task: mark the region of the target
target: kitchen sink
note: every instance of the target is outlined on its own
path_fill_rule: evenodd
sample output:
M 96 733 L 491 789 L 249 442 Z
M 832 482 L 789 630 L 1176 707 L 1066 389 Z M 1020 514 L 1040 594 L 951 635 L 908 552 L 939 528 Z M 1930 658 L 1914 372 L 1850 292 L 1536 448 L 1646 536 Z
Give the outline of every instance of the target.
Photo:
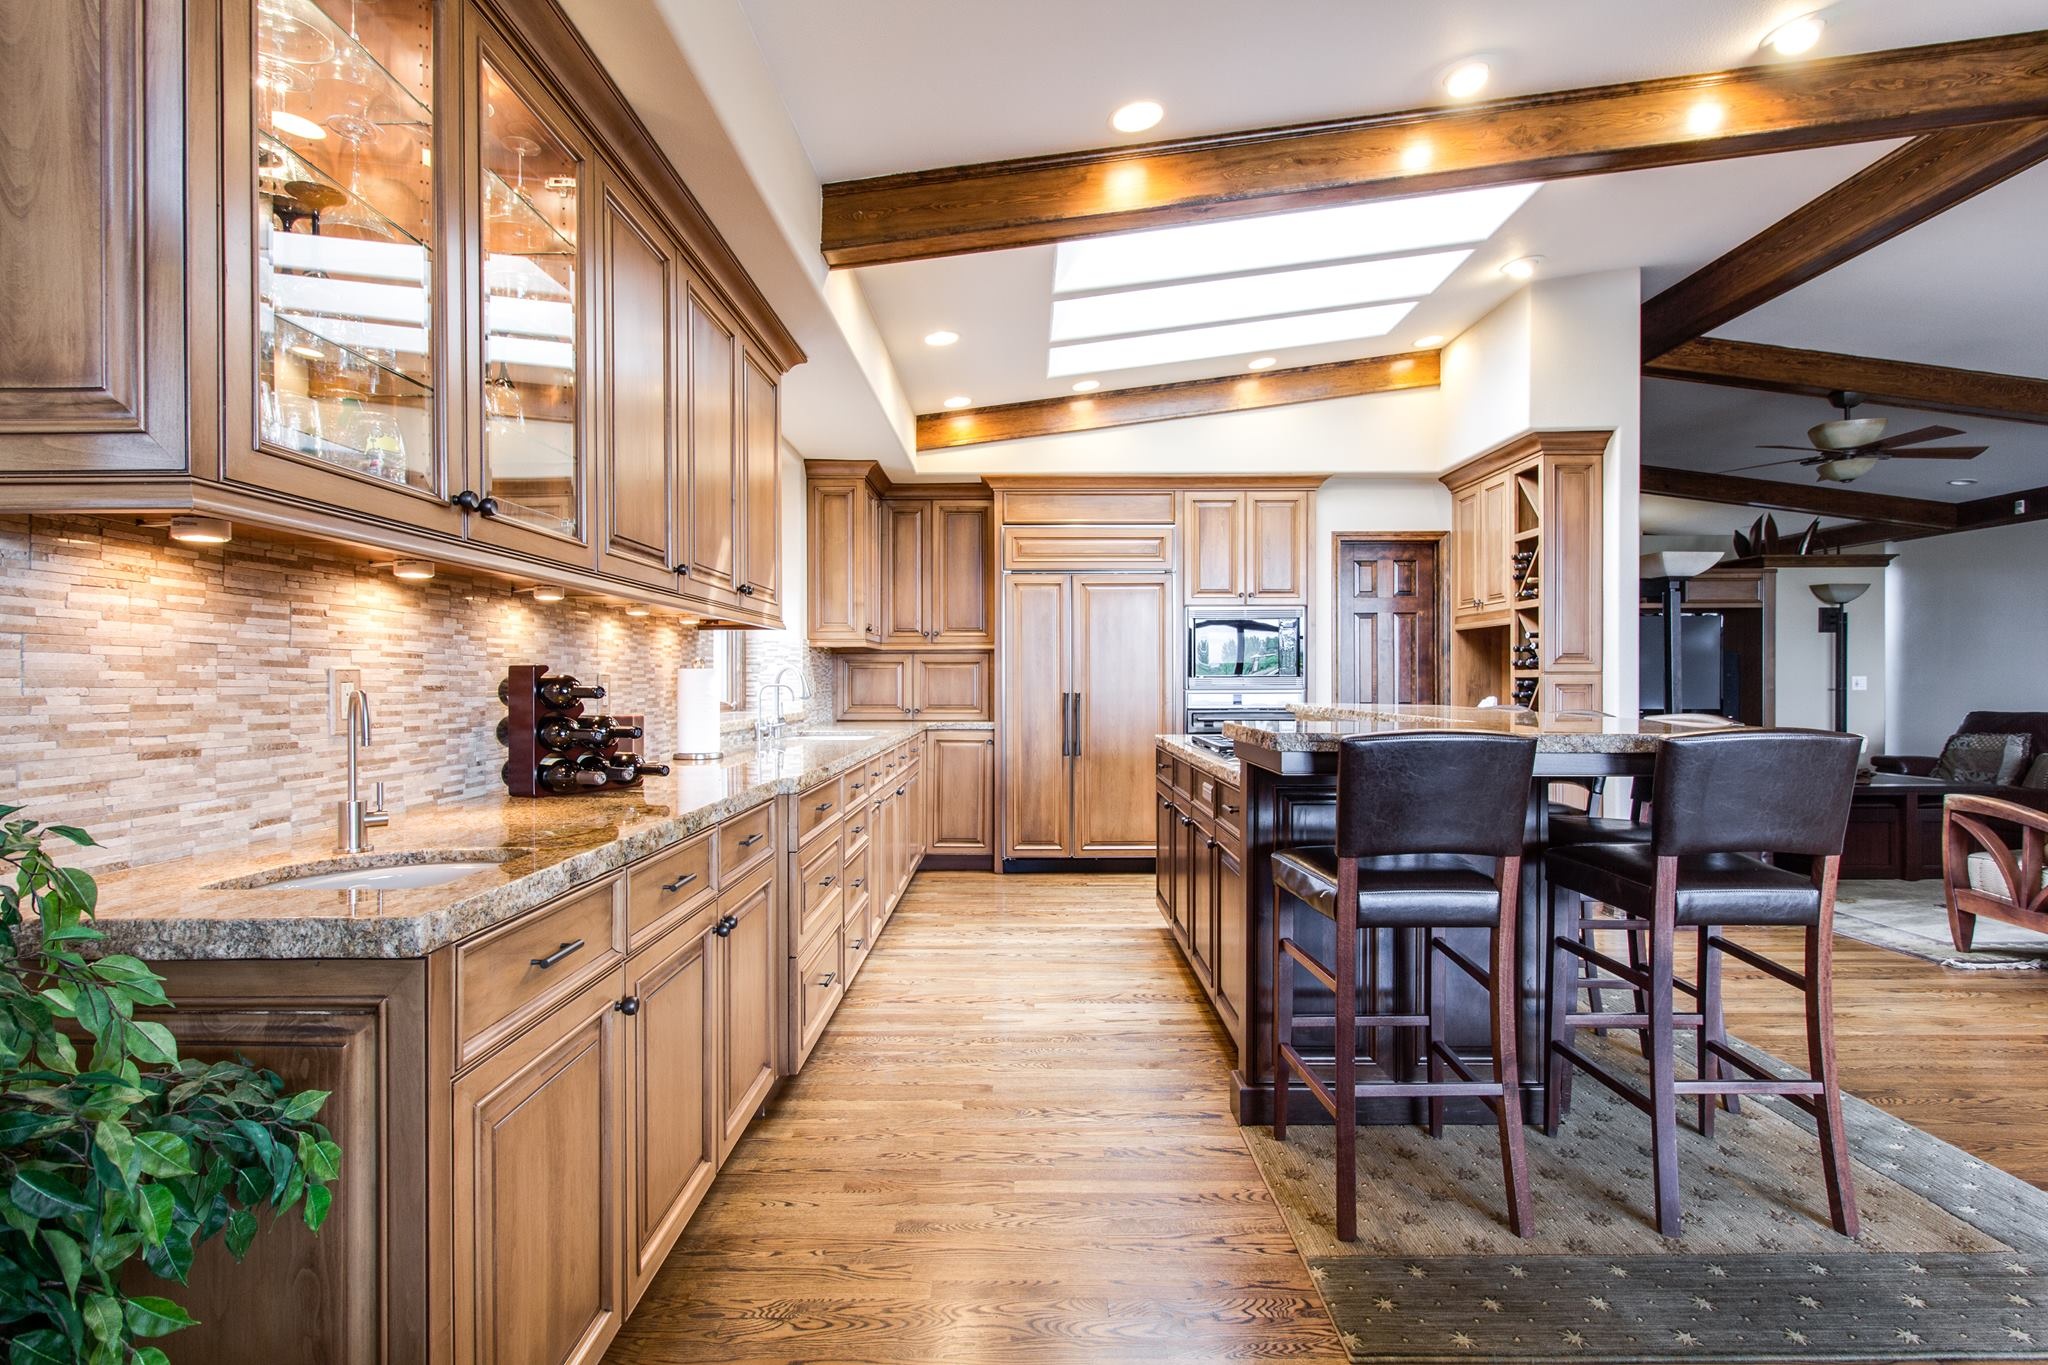
M 511 850 L 472 850 L 446 856 L 407 854 L 386 855 L 385 859 L 340 859 L 278 867 L 215 884 L 211 889 L 240 890 L 304 890 L 308 889 L 386 891 L 426 888 L 445 884 L 494 868 L 514 855 Z M 336 867 L 333 863 L 347 861 L 352 865 Z

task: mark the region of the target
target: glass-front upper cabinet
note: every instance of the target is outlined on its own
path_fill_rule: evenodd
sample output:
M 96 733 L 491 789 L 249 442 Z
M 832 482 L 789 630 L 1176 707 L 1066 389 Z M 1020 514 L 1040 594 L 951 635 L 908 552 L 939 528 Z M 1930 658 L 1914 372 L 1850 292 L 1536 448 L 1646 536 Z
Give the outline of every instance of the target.
M 589 160 L 563 116 L 488 42 L 481 44 L 477 68 L 478 108 L 475 201 L 480 242 L 479 307 L 481 373 L 468 377 L 481 388 L 479 495 L 488 499 L 488 526 L 471 525 L 472 534 L 492 540 L 521 540 L 514 527 L 577 542 L 585 541 L 586 488 L 580 386 L 586 294 L 580 224 Z
M 436 20 L 431 0 L 250 0 L 248 153 L 254 178 L 247 236 L 252 258 L 247 303 L 254 331 L 246 356 L 255 373 L 245 450 L 231 462 L 231 474 L 333 502 L 390 512 L 394 493 L 407 520 L 443 521 L 446 486 L 437 374 L 444 342 L 437 299 L 442 218 L 436 184 Z

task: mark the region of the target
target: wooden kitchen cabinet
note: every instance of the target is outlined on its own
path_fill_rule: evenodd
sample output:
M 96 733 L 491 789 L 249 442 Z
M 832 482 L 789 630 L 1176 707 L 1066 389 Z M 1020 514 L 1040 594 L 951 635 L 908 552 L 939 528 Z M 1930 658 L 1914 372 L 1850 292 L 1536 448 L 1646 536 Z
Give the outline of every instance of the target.
M 873 646 L 895 650 L 927 648 L 988 648 L 993 646 L 993 522 L 991 501 L 984 490 L 965 485 L 940 494 L 893 489 L 877 466 L 867 462 L 817 461 L 806 464 L 809 511 L 807 571 L 812 593 L 808 638 L 817 647 Z
M 929 562 L 931 567 L 929 618 L 932 644 L 957 647 L 990 647 L 994 644 L 992 545 L 992 505 L 988 500 L 934 499 L 931 505 Z
M 913 699 L 911 656 L 907 654 L 858 653 L 841 655 L 836 661 L 835 698 L 838 718 L 842 720 L 902 720 L 910 718 Z
M 930 852 L 938 856 L 988 856 L 993 852 L 994 736 L 983 731 L 927 731 L 924 772 L 929 784 Z
M 930 643 L 929 606 L 932 571 L 930 556 L 931 505 L 928 501 L 889 499 L 884 504 L 881 536 L 883 592 L 880 627 L 880 644 L 892 648 Z
M 659 588 L 673 587 L 678 556 L 677 479 L 685 473 L 681 377 L 684 346 L 680 245 L 623 183 L 608 175 L 602 184 L 597 213 L 600 324 L 597 357 L 603 397 L 597 416 L 597 492 L 602 521 L 600 569 Z
M 812 478 L 807 487 L 807 631 L 810 644 L 817 647 L 858 646 L 874 643 L 870 584 L 875 523 L 871 518 L 880 505 L 863 480 Z
M 751 611 L 773 613 L 779 600 L 781 546 L 779 389 L 778 382 L 749 346 L 743 353 L 740 390 L 742 459 L 740 560 L 741 566 L 739 589 Z
M 1311 494 L 1301 491 L 1252 491 L 1245 496 L 1246 596 L 1249 602 L 1267 604 L 1306 604 L 1311 556 Z
M 682 515 L 688 528 L 688 555 L 683 594 L 715 602 L 737 597 L 739 574 L 739 524 L 742 476 L 737 415 L 738 342 L 734 330 L 718 307 L 693 290 L 688 301 L 689 480 Z
M 720 1063 L 717 1150 L 721 1165 L 765 1102 L 778 1077 L 778 984 L 782 967 L 775 916 L 776 878 L 764 871 L 722 895 L 717 906 L 724 932 L 712 931 L 723 943 L 715 958 Z
M 835 700 L 838 720 L 983 720 L 990 719 L 991 655 L 985 652 L 952 654 L 862 652 L 841 654 L 836 663 Z
M 1251 488 L 1239 490 L 1203 488 L 1179 494 L 1182 596 L 1188 605 L 1228 602 L 1298 605 L 1306 604 L 1311 556 L 1311 493 L 1302 489 Z
M 1184 599 L 1189 603 L 1241 602 L 1245 595 L 1245 495 L 1237 491 L 1206 491 L 1185 493 L 1181 497 L 1182 578 Z

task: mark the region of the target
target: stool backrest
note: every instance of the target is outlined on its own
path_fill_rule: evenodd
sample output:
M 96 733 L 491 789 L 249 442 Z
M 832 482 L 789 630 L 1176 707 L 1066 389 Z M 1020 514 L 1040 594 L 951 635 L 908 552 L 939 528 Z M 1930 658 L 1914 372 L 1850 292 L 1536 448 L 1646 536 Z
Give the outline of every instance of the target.
M 1661 856 L 1722 852 L 1799 854 L 1820 857 L 1838 855 L 1842 849 L 1861 746 L 1858 736 L 1814 730 L 1748 730 L 1672 737 L 1658 745 L 1651 822 L 1654 851 Z
M 1369 857 L 1440 853 L 1503 857 L 1522 853 L 1535 754 L 1534 738 L 1448 732 L 1419 732 L 1347 737 L 1341 744 L 1338 762 L 1335 844 L 1338 857 Z

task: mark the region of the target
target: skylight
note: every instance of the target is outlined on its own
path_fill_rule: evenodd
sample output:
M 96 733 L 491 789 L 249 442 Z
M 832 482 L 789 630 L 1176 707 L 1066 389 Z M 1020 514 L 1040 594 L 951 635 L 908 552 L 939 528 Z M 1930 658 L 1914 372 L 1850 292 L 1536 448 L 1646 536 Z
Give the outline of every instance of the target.
M 1473 252 L 1468 248 L 1415 255 L 1303 268 L 1289 271 L 1167 285 L 1056 300 L 1053 305 L 1051 339 L 1054 343 L 1360 305 L 1422 297 L 1436 290 Z
M 1061 243 L 1055 251 L 1054 293 L 1059 295 L 1445 248 L 1485 241 L 1536 192 L 1536 184 L 1514 184 L 1147 231 Z
M 1047 377 L 1057 377 L 1384 336 L 1414 308 L 1413 301 L 1402 302 L 1262 319 L 1052 346 Z

